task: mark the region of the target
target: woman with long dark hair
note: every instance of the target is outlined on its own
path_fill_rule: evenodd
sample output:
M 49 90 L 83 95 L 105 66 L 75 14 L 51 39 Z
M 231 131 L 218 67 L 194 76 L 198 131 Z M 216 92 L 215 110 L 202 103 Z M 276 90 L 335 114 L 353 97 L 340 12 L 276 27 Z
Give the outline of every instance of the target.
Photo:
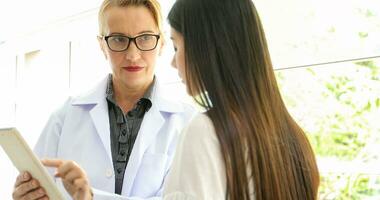
M 291 117 L 282 100 L 276 81 L 263 28 L 253 2 L 249 0 L 177 0 L 167 17 L 172 28 L 171 33 L 176 53 L 173 62 L 187 86 L 188 91 L 207 111 L 195 118 L 184 133 L 180 141 L 174 161 L 165 186 L 164 195 L 169 199 L 182 199 L 191 197 L 195 199 L 266 200 L 305 200 L 318 199 L 319 174 L 313 150 L 304 132 Z

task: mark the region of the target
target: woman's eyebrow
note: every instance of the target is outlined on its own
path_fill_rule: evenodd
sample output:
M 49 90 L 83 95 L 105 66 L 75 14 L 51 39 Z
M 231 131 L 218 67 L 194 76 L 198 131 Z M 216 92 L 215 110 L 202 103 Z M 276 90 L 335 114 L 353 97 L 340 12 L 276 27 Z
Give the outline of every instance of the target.
M 156 33 L 154 31 L 150 30 L 144 30 L 142 31 L 141 31 L 137 34 L 150 33 Z

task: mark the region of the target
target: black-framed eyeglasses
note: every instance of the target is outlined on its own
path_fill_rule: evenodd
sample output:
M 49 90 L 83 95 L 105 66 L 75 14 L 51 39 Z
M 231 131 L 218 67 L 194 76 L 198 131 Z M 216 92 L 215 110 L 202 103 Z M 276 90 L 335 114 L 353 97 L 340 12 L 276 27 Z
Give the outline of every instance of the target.
M 133 41 L 138 49 L 142 51 L 149 51 L 155 49 L 158 43 L 158 41 L 160 37 L 160 35 L 152 34 L 143 34 L 135 37 L 130 37 L 123 35 L 115 35 L 103 36 L 103 37 L 107 44 L 110 50 L 117 52 L 121 52 L 127 50 L 129 47 L 131 42 Z

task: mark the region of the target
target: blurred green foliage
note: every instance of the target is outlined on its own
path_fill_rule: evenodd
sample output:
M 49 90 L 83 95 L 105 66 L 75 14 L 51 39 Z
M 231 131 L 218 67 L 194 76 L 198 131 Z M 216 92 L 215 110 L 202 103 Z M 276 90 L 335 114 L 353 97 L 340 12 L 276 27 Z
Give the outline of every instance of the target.
M 380 199 L 380 160 L 378 150 L 380 143 L 380 126 L 378 122 L 380 117 L 380 65 L 374 60 L 360 62 L 336 64 L 334 65 L 278 71 L 276 72 L 277 80 L 285 102 L 290 112 L 304 129 L 308 136 L 320 163 L 321 176 L 320 199 L 348 200 L 365 199 Z M 358 169 L 354 167 L 359 164 L 371 164 L 379 163 L 377 172 L 369 171 L 371 169 Z

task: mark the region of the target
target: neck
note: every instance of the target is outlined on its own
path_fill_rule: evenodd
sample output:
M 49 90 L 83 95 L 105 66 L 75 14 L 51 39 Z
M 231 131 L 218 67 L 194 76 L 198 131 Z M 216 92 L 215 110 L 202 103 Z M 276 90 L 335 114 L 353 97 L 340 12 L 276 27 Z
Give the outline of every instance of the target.
M 141 99 L 152 82 L 153 81 L 149 82 L 145 85 L 133 88 L 130 88 L 126 86 L 125 85 L 113 80 L 114 99 L 123 111 L 125 113 L 126 113 L 133 108 L 137 101 Z

